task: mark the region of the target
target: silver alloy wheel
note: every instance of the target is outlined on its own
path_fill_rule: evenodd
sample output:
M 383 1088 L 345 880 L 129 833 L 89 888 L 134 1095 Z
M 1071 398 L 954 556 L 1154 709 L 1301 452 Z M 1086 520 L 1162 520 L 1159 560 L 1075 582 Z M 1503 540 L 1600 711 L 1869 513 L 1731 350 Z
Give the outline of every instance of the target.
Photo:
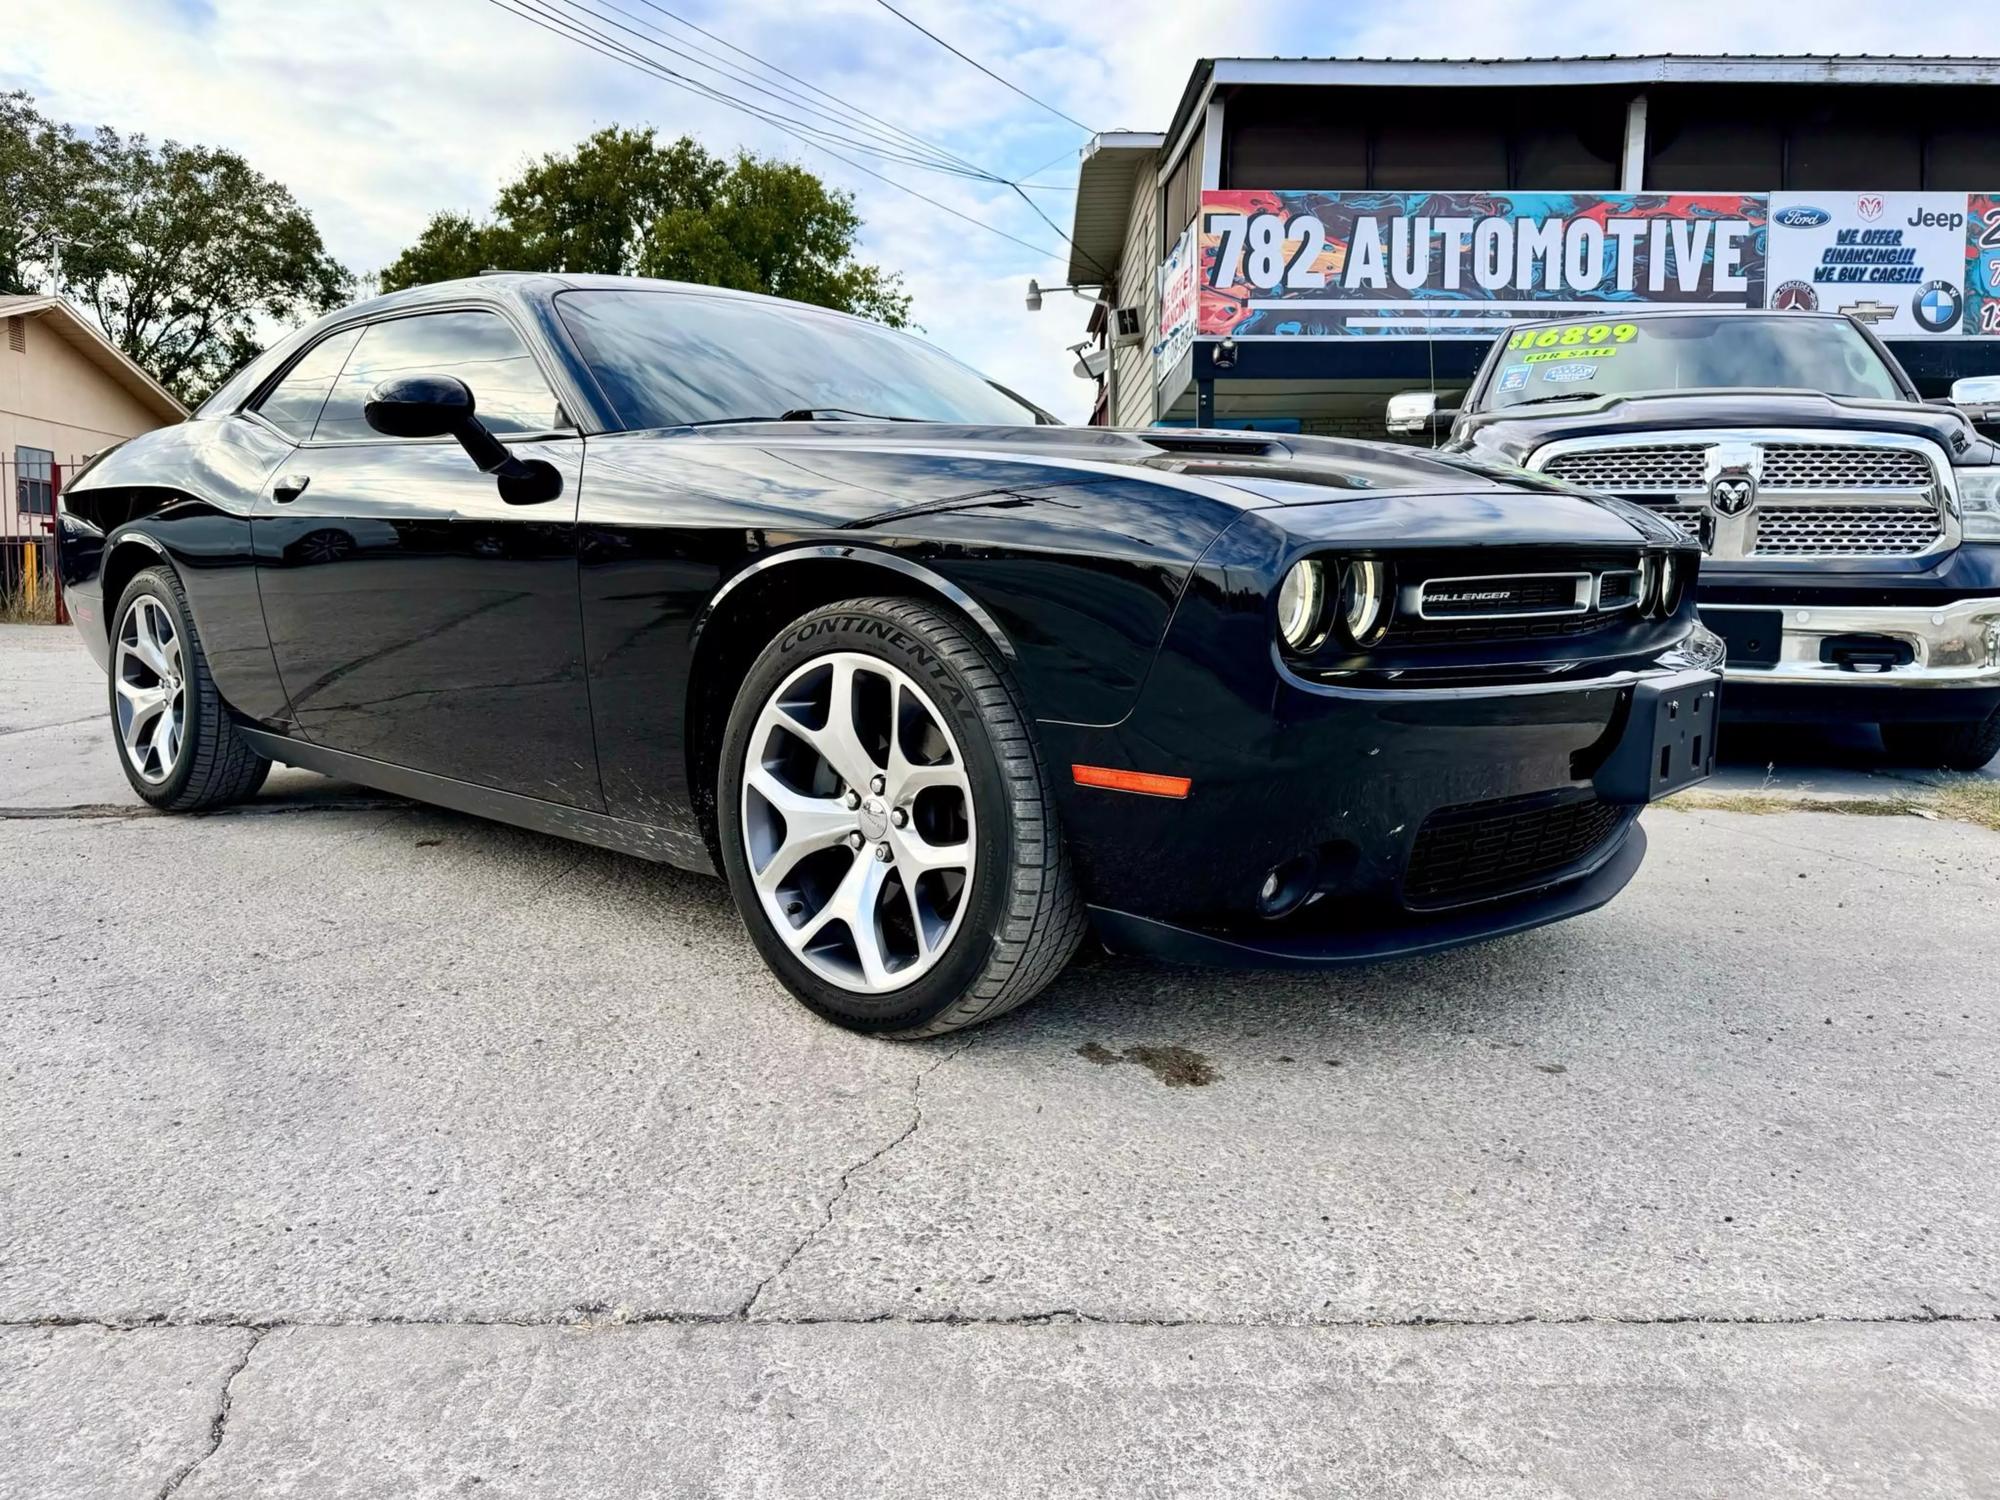
M 169 609 L 154 596 L 142 594 L 135 599 L 119 628 L 114 667 L 117 725 L 124 752 L 135 772 L 150 785 L 164 782 L 173 773 L 185 743 L 187 693 L 180 635 Z
M 931 698 L 905 672 L 871 655 L 840 651 L 816 659 L 789 675 L 765 701 L 745 751 L 741 814 L 746 862 L 766 917 L 791 950 L 820 977 L 852 993 L 879 994 L 905 987 L 933 968 L 948 948 L 968 907 L 975 870 L 974 812 L 967 768 L 955 738 Z

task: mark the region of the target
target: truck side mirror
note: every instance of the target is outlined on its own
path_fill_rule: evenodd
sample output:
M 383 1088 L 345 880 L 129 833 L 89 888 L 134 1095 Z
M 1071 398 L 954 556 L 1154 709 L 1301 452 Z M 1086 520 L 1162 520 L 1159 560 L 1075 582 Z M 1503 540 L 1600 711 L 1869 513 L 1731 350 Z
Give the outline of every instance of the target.
M 1432 391 L 1400 393 L 1390 397 L 1387 404 L 1386 425 L 1388 433 L 1401 435 L 1434 434 L 1449 427 L 1458 412 L 1455 407 L 1441 407 L 1436 393 Z
M 2000 375 L 1961 377 L 1951 387 L 1950 404 L 1962 411 L 1982 435 L 2000 441 Z

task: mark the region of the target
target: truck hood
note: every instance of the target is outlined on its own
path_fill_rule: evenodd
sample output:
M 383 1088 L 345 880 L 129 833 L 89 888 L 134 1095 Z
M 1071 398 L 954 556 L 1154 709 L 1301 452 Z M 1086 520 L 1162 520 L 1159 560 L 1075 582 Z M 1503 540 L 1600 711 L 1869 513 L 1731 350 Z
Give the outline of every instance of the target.
M 1545 443 L 1561 439 L 1706 428 L 1731 429 L 1766 427 L 1821 429 L 1831 432 L 1885 432 L 1928 439 L 1938 444 L 1956 466 L 1999 462 L 1994 446 L 1955 408 L 1906 402 L 1868 401 L 1786 390 L 1709 392 L 1609 397 L 1587 403 L 1475 414 L 1466 419 L 1453 445 L 1516 464 Z

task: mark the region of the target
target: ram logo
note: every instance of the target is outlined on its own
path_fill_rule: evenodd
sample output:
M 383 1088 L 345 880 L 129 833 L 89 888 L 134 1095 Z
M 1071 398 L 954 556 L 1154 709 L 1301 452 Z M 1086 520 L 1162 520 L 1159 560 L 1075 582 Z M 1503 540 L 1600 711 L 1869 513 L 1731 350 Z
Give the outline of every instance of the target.
M 1710 506 L 1717 515 L 1727 517 L 1739 516 L 1749 510 L 1756 497 L 1756 483 L 1753 477 L 1741 471 L 1726 471 L 1714 480 L 1710 487 Z

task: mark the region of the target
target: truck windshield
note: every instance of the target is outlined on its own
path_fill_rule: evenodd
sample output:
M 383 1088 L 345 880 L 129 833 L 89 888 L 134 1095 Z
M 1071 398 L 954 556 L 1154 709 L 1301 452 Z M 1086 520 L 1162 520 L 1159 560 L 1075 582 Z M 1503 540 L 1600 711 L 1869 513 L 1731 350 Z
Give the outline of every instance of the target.
M 986 425 L 1035 425 L 1039 413 L 970 369 L 913 337 L 855 318 L 773 301 L 636 289 L 566 291 L 555 299 L 561 316 L 625 427 L 639 429 L 691 424 L 763 421 L 809 414 Z
M 1848 321 L 1779 314 L 1768 316 L 1700 315 L 1636 318 L 1626 322 L 1609 317 L 1523 328 L 1508 334 L 1480 404 L 1485 411 L 1556 400 L 1708 389 L 1801 389 L 1835 396 L 1895 400 L 1906 399 L 1897 379 L 1864 335 Z

